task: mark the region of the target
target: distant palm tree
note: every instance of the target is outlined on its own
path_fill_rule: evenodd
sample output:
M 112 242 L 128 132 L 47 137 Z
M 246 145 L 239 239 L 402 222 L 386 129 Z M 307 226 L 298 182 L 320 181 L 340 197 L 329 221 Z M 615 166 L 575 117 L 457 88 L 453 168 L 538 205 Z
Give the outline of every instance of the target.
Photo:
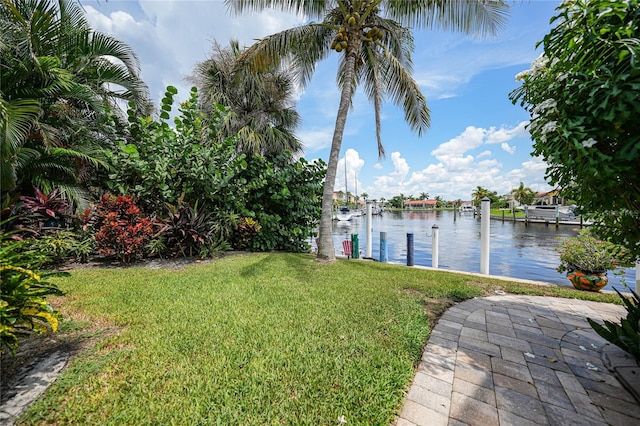
M 531 204 L 535 196 L 535 192 L 529 187 L 525 187 L 523 182 L 521 182 L 518 188 L 512 190 L 513 198 L 517 201 L 522 205 L 522 204 L 526 205 Z
M 477 186 L 477 187 L 472 193 L 473 201 L 474 205 L 479 206 L 483 198 L 488 197 L 492 194 L 492 192 L 485 188 L 481 186 Z
M 428 200 L 429 198 L 429 194 L 425 192 L 422 192 L 418 198 L 420 200 Z
M 300 121 L 299 114 L 293 107 L 295 94 L 292 77 L 289 73 L 275 66 L 257 72 L 244 66 L 237 59 L 244 53 L 237 40 L 231 40 L 229 46 L 224 48 L 214 41 L 211 56 L 206 60 L 197 64 L 189 80 L 199 88 L 201 109 L 207 114 L 216 113 L 215 104 L 221 104 L 230 109 L 225 117 L 222 128 L 218 135 L 221 140 L 231 137 L 237 137 L 238 151 L 250 154 L 257 152 L 267 157 L 275 156 L 289 150 L 294 154 L 299 154 L 303 149 L 302 142 L 293 134 Z
M 319 242 L 318 259 L 335 260 L 335 254 L 332 235 L 332 199 L 340 150 L 347 117 L 357 86 L 362 83 L 365 93 L 373 103 L 379 156 L 385 156 L 380 134 L 380 111 L 383 100 L 387 97 L 404 109 L 406 123 L 420 135 L 430 126 L 429 110 L 417 83 L 411 76 L 413 43 L 411 28 L 447 28 L 469 33 L 494 34 L 502 22 L 508 7 L 503 1 L 483 0 L 456 1 L 354 0 L 225 0 L 232 10 L 240 13 L 246 10 L 260 10 L 270 7 L 278 8 L 314 19 L 322 19 L 319 23 L 311 22 L 263 38 L 246 51 L 243 58 L 258 68 L 285 61 L 294 67 L 303 86 L 310 80 L 317 62 L 335 51 L 340 55 L 337 79 L 341 92 L 323 192 L 322 215 L 319 227 Z

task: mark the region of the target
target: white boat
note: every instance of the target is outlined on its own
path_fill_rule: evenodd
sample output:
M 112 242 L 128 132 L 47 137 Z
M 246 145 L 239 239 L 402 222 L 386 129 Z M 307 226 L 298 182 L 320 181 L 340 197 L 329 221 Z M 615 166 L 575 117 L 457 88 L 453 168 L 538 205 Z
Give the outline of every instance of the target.
M 461 212 L 471 212 L 471 213 L 475 211 L 475 207 L 473 205 L 464 203 L 459 208 L 460 213 Z
M 529 205 L 523 207 L 527 218 L 532 219 L 554 220 L 557 218 L 561 221 L 574 221 L 578 219 L 578 217 L 574 212 L 574 206 L 546 205 Z
M 353 216 L 353 212 L 347 207 L 341 207 L 336 210 L 335 216 L 338 221 L 347 221 L 351 220 Z

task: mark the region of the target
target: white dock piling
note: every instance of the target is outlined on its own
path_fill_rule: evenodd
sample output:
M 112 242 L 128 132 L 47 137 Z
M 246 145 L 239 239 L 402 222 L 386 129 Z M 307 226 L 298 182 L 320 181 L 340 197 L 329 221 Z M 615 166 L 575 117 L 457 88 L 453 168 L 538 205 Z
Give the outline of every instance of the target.
M 490 243 L 490 199 L 487 197 L 483 197 L 481 204 L 481 246 L 480 273 L 489 275 Z

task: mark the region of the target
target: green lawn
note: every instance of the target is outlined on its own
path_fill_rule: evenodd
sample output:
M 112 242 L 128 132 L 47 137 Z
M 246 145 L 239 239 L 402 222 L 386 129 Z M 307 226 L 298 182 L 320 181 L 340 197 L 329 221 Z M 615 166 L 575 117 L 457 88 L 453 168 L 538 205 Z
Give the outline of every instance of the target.
M 451 303 L 502 289 L 511 292 L 613 300 L 617 298 L 554 287 L 538 287 L 488 280 L 462 275 L 368 262 L 340 260 L 330 265 L 317 264 L 309 254 L 253 254 L 231 256 L 178 270 L 131 268 L 85 269 L 55 280 L 68 295 L 56 302 L 67 318 L 61 327 L 60 338 L 98 338 L 95 343 L 70 362 L 68 368 L 20 420 L 25 424 L 201 425 L 278 424 L 332 425 L 343 415 L 348 424 L 388 425 L 398 412 L 430 331 L 430 323 Z

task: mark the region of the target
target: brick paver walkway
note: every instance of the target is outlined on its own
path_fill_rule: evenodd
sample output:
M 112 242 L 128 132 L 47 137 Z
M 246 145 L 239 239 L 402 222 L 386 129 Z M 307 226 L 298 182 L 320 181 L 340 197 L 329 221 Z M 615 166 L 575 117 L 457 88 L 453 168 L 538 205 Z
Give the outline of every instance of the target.
M 469 300 L 450 308 L 441 318 L 432 332 L 415 377 L 405 400 L 397 426 L 432 425 L 518 425 L 581 425 L 640 425 L 640 405 L 604 365 L 602 351 L 610 346 L 591 329 L 585 318 L 618 320 L 627 314 L 624 307 L 610 304 L 546 297 L 505 295 Z

